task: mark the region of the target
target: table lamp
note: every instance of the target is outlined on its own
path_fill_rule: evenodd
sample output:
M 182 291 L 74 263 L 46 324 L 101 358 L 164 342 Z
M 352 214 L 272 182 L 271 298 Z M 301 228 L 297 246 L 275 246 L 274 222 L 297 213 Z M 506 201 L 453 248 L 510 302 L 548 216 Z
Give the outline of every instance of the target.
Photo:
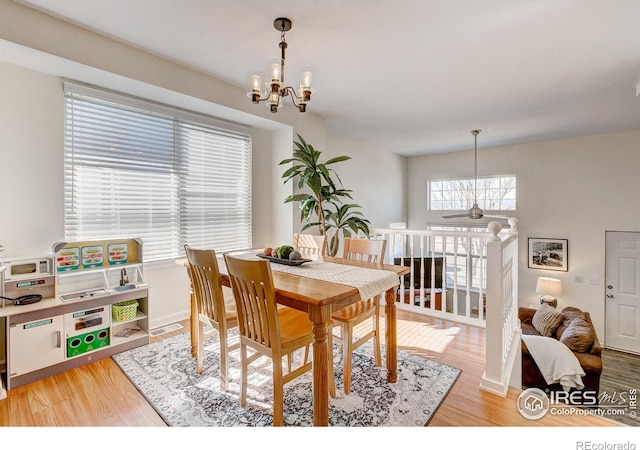
M 555 297 L 562 295 L 562 287 L 561 280 L 559 279 L 548 277 L 538 277 L 536 289 L 536 292 L 543 295 L 540 298 L 540 304 L 547 304 L 553 307 L 553 308 L 557 307 L 557 298 Z

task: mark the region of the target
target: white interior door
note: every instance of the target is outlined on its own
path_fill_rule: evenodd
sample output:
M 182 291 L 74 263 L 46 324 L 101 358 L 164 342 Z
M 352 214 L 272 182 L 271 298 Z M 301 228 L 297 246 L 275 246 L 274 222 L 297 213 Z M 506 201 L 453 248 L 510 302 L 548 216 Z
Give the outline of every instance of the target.
M 606 246 L 605 323 L 605 347 L 640 354 L 640 233 L 628 232 L 606 232 Z

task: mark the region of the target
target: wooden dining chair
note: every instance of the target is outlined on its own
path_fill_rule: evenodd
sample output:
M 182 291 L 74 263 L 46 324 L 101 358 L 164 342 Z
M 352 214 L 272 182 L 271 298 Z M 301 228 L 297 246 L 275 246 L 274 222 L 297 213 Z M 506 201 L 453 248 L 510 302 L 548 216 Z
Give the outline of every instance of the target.
M 326 235 L 317 235 L 294 233 L 293 246 L 294 250 L 299 250 L 302 254 L 313 255 L 326 255 Z
M 312 324 L 307 313 L 276 304 L 274 284 L 269 261 L 241 259 L 225 254 L 224 257 L 232 287 L 239 319 L 241 368 L 241 383 L 240 402 L 241 406 L 246 406 L 248 366 L 262 355 L 272 359 L 274 427 L 283 425 L 284 407 L 284 385 L 312 369 L 312 363 L 309 359 L 309 348 L 313 340 Z M 305 349 L 302 363 L 294 370 L 283 371 L 283 357 L 290 357 L 294 352 L 303 348 Z M 331 375 L 328 380 L 330 393 L 335 397 L 335 383 Z M 247 348 L 254 350 L 249 356 Z
M 369 340 L 373 338 L 374 350 L 374 361 L 377 366 L 381 366 L 380 329 L 380 294 L 370 299 L 362 300 L 334 312 L 331 317 L 335 328 L 339 330 L 339 336 L 332 335 L 333 339 L 340 343 L 343 355 L 343 389 L 346 394 L 350 393 L 353 351 Z M 386 246 L 386 240 L 362 239 L 346 238 L 344 243 L 343 258 L 346 259 L 379 263 L 383 262 Z M 370 319 L 372 320 L 372 329 L 361 337 L 355 338 L 354 333 L 354 327 Z
M 238 319 L 235 301 L 231 294 L 225 298 L 220 280 L 220 274 L 215 250 L 195 249 L 185 245 L 185 251 L 188 262 L 188 271 L 195 300 L 198 320 L 196 352 L 197 364 L 197 372 L 202 374 L 205 332 L 205 326 L 218 330 L 220 347 L 220 386 L 223 391 L 227 390 L 228 382 L 228 357 L 229 353 L 239 348 L 239 341 L 229 346 L 229 330 L 238 326 Z

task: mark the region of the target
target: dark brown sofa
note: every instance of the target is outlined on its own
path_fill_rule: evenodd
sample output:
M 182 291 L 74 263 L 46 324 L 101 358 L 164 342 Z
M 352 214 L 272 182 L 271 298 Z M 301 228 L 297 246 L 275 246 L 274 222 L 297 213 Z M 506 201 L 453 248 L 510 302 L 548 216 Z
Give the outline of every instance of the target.
M 600 378 L 602 370 L 601 347 L 591 321 L 589 313 L 572 307 L 567 307 L 561 311 L 564 317 L 563 321 L 550 337 L 560 340 L 563 334 L 573 320 L 582 319 L 588 323 L 591 329 L 586 331 L 592 333 L 593 343 L 586 348 L 577 348 L 584 351 L 576 351 L 568 345 L 579 361 L 585 373 L 582 379 L 585 386 L 583 391 L 595 391 L 599 395 Z M 523 388 L 535 387 L 547 391 L 555 391 L 564 389 L 559 383 L 550 385 L 547 384 L 524 342 L 522 342 L 522 380 Z M 533 317 L 537 310 L 532 308 L 520 307 L 519 311 L 522 333 L 530 335 L 540 335 L 532 323 Z

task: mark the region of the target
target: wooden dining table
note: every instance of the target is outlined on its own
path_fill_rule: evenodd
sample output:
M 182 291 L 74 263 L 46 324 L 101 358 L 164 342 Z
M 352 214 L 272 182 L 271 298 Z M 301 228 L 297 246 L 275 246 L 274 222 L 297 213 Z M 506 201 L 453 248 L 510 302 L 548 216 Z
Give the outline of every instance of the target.
M 313 408 L 314 426 L 328 426 L 329 420 L 328 357 L 328 335 L 332 312 L 336 311 L 360 300 L 361 296 L 359 289 L 352 286 L 272 270 L 277 303 L 308 313 L 313 326 Z M 396 293 L 401 277 L 410 271 L 409 267 L 395 265 L 357 261 L 335 257 L 319 256 L 315 260 L 394 272 L 398 278 L 398 285 L 385 291 L 385 356 L 388 382 L 395 383 L 397 379 L 397 335 L 396 312 Z M 191 334 L 192 352 L 195 352 L 197 319 L 194 299 L 191 303 Z M 224 260 L 219 265 L 222 286 L 231 287 Z M 186 259 L 176 263 L 186 264 Z

